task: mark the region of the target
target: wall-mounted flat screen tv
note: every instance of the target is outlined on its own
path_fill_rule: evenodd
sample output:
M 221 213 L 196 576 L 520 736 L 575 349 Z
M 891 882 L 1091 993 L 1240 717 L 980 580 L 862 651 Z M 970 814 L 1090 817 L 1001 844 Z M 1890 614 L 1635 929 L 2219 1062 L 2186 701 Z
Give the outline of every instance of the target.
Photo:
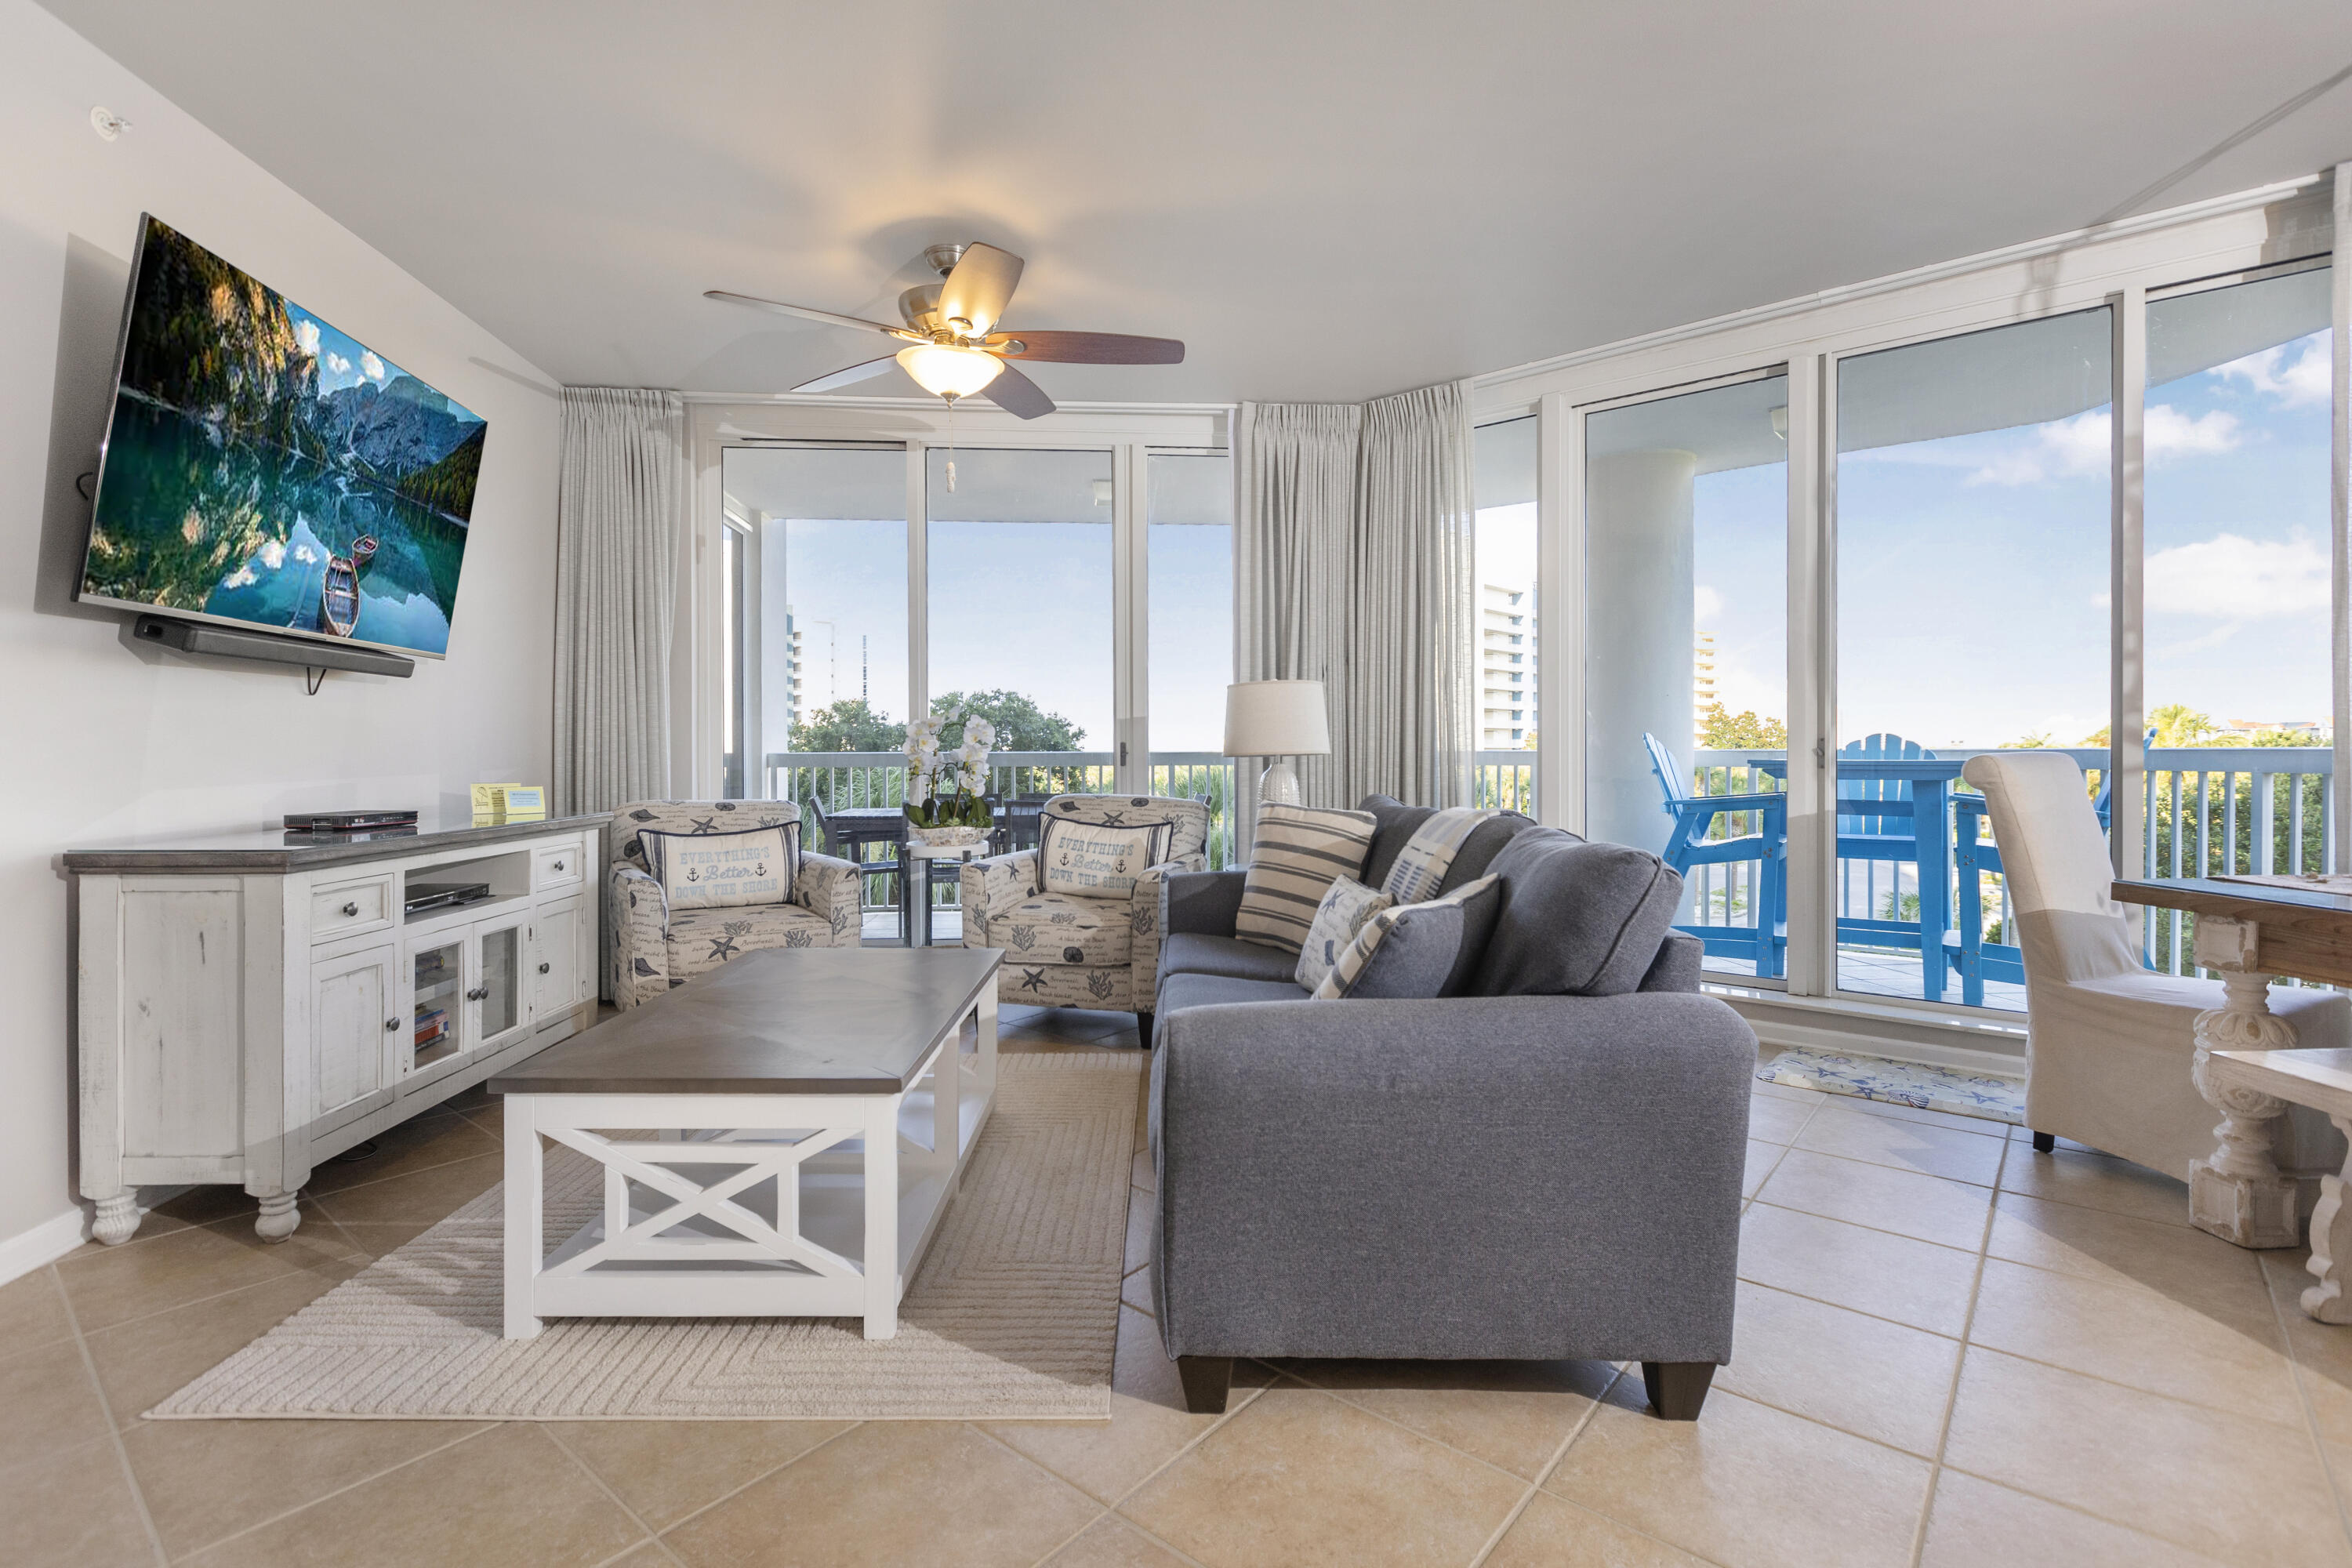
M 484 420 L 343 331 L 152 216 L 142 216 L 120 347 L 115 396 L 100 462 L 79 599 L 137 610 L 436 657 L 446 654 L 485 440 Z

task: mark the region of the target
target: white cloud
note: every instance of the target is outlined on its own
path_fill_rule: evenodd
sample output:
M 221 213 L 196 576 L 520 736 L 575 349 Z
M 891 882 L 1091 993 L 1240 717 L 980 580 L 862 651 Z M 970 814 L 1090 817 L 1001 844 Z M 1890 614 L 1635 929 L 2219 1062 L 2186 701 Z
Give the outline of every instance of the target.
M 1694 595 L 1695 619 L 1700 628 L 1704 628 L 1722 615 L 1726 605 L 1724 595 L 1717 589 L 1705 584 L 1696 584 Z
M 2306 538 L 2260 542 L 2226 531 L 2210 540 L 2168 548 L 2147 557 L 2145 569 L 2145 601 L 2148 612 L 2195 615 L 2227 620 L 2241 620 L 2326 610 L 2330 605 L 2330 563 L 2326 552 Z
M 258 552 L 258 557 L 270 570 L 275 571 L 282 567 L 286 555 L 286 546 L 282 541 L 271 540 L 264 542 Z
M 237 571 L 221 580 L 220 586 L 227 590 L 254 584 L 258 580 L 252 564 L 249 561 Z
M 362 374 L 369 379 L 380 382 L 384 379 L 386 372 L 384 363 L 373 351 L 363 351 L 361 363 Z
M 2292 407 L 2327 403 L 2332 396 L 2332 366 L 2325 341 L 2281 344 L 2215 367 L 2213 374 L 2229 379 L 2244 381 L 2253 392 L 2274 398 L 2282 407 Z
M 352 362 L 348 358 L 331 351 L 326 355 L 325 363 L 333 374 L 341 375 L 350 374 L 352 368 Z
M 2111 416 L 2103 409 L 2036 426 L 2025 445 L 2000 453 L 1970 475 L 1968 483 L 2015 486 L 2040 482 L 2047 479 L 2087 477 L 2106 472 L 2111 463 Z M 2166 404 L 2148 405 L 2144 416 L 2143 446 L 2146 460 L 2152 465 L 2186 456 L 2220 454 L 2239 446 L 2237 416 L 2218 410 L 2192 417 Z
M 320 328 L 315 321 L 305 319 L 296 322 L 295 331 L 298 342 L 303 353 L 315 358 L 319 354 L 321 339 Z

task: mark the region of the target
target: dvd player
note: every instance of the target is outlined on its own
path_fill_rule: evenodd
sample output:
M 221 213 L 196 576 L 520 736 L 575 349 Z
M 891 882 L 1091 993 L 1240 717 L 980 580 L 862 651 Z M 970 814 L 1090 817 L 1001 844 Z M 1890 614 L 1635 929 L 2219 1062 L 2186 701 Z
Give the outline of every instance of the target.
M 310 813 L 289 815 L 283 818 L 286 831 L 295 833 L 346 833 L 416 827 L 420 816 L 415 810 L 374 810 Z
M 491 889 L 486 883 L 435 884 L 410 881 L 404 901 L 404 914 L 411 916 L 432 910 L 461 907 L 486 900 L 491 897 Z

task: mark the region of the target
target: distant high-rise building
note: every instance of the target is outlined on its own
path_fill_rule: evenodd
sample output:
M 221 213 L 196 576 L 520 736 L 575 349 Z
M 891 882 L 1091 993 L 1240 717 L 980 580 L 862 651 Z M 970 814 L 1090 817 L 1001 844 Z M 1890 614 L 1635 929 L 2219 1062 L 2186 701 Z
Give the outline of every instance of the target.
M 791 715 L 791 721 L 796 725 L 804 721 L 806 691 L 803 634 L 791 604 L 784 605 L 783 705 Z
M 1537 620 L 1533 590 L 1487 584 L 1480 587 L 1478 608 L 1478 727 L 1480 750 L 1526 749 L 1535 735 L 1537 680 Z
M 1716 651 L 1714 635 L 1702 633 L 1696 635 L 1694 654 L 1694 710 L 1698 718 L 1695 725 L 1694 744 L 1704 744 L 1706 710 L 1719 700 L 1715 672 Z

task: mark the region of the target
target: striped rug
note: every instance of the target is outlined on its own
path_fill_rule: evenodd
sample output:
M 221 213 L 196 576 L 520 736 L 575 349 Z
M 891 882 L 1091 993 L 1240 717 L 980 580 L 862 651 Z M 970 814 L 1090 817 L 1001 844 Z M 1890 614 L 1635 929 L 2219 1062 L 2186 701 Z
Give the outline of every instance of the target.
M 902 1302 L 897 1338 L 868 1342 L 856 1320 L 551 1320 L 537 1340 L 502 1339 L 502 1186 L 495 1186 L 148 1411 L 153 1418 L 833 1419 L 1108 1419 L 1142 1053 L 1003 1054 L 995 1103 L 954 1202 Z M 562 1149 L 548 1155 L 547 1235 L 567 1237 L 599 1212 L 602 1167 Z

